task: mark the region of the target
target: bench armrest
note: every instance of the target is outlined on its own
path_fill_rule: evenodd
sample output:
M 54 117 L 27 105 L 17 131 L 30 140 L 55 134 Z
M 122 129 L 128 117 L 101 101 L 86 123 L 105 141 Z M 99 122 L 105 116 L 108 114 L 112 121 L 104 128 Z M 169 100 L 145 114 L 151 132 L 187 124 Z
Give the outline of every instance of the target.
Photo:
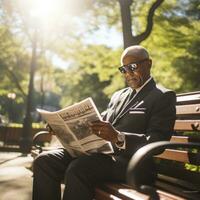
M 176 143 L 165 141 L 161 141 L 159 142 L 155 142 L 144 146 L 139 149 L 132 157 L 128 165 L 127 172 L 127 181 L 129 185 L 130 185 L 135 189 L 141 192 L 146 193 L 148 192 L 146 191 L 145 190 L 145 185 L 142 184 L 140 178 L 140 174 L 142 174 L 144 172 L 141 170 L 146 160 L 153 158 L 154 155 L 157 155 L 163 152 L 166 148 L 169 149 L 180 148 L 178 147 L 185 148 L 195 148 L 200 149 L 200 143 Z M 150 188 L 152 185 L 150 186 L 146 186 Z
M 38 142 L 39 138 L 44 136 L 45 135 L 52 135 L 47 131 L 41 131 L 37 133 L 36 133 L 33 138 L 32 143 L 32 144 L 35 148 L 39 150 L 39 154 L 40 153 L 43 151 L 41 145 L 38 144 Z

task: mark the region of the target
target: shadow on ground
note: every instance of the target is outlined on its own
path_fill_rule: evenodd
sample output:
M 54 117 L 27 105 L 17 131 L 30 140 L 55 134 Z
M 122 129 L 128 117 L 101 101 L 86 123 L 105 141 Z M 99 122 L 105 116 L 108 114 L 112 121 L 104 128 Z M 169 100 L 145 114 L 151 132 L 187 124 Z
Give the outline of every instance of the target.
M 32 172 L 28 169 L 31 165 L 32 161 L 32 157 L 29 155 L 24 155 L 20 153 L 6 152 L 0 152 L 0 199 L 3 200 L 31 200 L 32 186 Z

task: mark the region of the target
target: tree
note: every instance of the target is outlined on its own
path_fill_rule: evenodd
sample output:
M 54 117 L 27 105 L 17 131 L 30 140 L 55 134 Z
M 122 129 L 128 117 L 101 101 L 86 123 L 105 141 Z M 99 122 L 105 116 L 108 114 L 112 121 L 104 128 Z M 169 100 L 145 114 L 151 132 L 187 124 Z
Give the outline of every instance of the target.
M 93 97 L 94 100 L 101 112 L 105 107 L 108 102 L 109 98 L 113 92 L 113 90 L 116 90 L 124 86 L 123 80 L 120 74 L 117 69 L 119 64 L 120 56 L 121 51 L 117 50 L 113 50 L 103 45 L 87 45 L 79 47 L 79 51 L 74 51 L 74 54 L 70 55 L 73 62 L 69 66 L 65 73 L 61 72 L 55 75 L 57 85 L 61 90 L 63 95 L 62 96 L 61 105 L 64 106 L 77 102 L 89 96 Z
M 132 45 L 137 45 L 139 44 L 147 38 L 151 34 L 153 26 L 153 17 L 156 10 L 163 2 L 165 0 L 157 0 L 153 3 L 149 9 L 146 21 L 146 27 L 144 31 L 137 35 L 134 35 L 132 29 L 132 23 L 131 10 L 131 6 L 133 2 L 133 0 L 119 0 L 120 7 L 121 13 L 123 33 L 124 47 L 125 48 Z
M 157 15 L 155 19 L 155 24 L 154 29 L 152 33 L 147 40 L 145 40 L 142 44 L 150 50 L 151 56 L 153 59 L 153 74 L 157 81 L 168 87 L 172 88 L 178 92 L 184 92 L 188 91 L 199 90 L 199 80 L 198 76 L 199 70 L 198 60 L 199 56 L 199 47 L 198 49 L 199 41 L 199 21 L 197 17 L 199 12 L 196 0 L 192 1 L 167 1 L 163 3 L 162 7 L 158 10 Z M 145 22 L 141 20 L 141 24 Z
M 27 70 L 25 66 L 26 66 L 28 58 L 28 55 L 23 50 L 20 45 L 20 44 L 10 31 L 8 27 L 4 25 L 0 25 L 0 68 L 1 72 L 0 76 L 1 80 L 0 89 L 0 93 L 1 109 L 0 111 L 2 114 L 11 116 L 8 101 L 9 103 L 11 100 L 8 96 L 11 93 L 15 94 L 16 98 L 12 100 L 12 105 L 12 110 L 17 110 L 19 111 L 14 114 L 16 115 L 12 115 L 11 121 L 15 121 L 20 118 L 19 116 L 23 114 L 23 109 L 17 109 L 18 107 L 22 108 L 23 102 L 26 96 L 26 90 L 22 87 L 26 86 L 26 82 L 22 81 L 25 80 L 27 76 Z
M 199 77 L 200 71 L 200 56 L 199 58 L 200 52 L 200 37 L 199 39 L 200 31 L 200 10 L 199 1 L 197 0 L 190 0 L 192 1 L 184 2 L 180 2 L 179 6 L 180 8 L 181 6 L 183 15 L 182 18 L 185 22 L 182 22 L 182 26 L 185 24 L 187 24 L 183 27 L 178 27 L 178 30 L 180 30 L 180 36 L 186 40 L 188 42 L 184 42 L 180 47 L 184 53 L 178 56 L 173 60 L 173 64 L 177 69 L 179 76 L 183 77 L 184 83 L 180 88 L 181 91 L 193 91 L 200 90 L 200 75 Z
M 26 110 L 23 125 L 22 137 L 20 147 L 21 145 L 21 150 L 25 152 L 30 150 L 32 137 L 31 133 L 32 125 L 32 118 L 31 113 L 34 109 L 34 102 L 33 104 L 34 96 L 34 78 L 37 65 L 37 60 L 39 55 L 39 51 L 42 52 L 43 50 L 43 41 L 39 40 L 42 38 L 43 34 L 40 35 L 39 32 L 44 33 L 46 31 L 50 31 L 52 27 L 55 31 L 55 25 L 57 25 L 56 27 L 58 30 L 58 19 L 60 12 L 54 13 L 54 18 L 52 18 L 52 23 L 48 25 L 48 30 L 44 28 L 47 27 L 44 20 L 46 17 L 44 14 L 44 7 L 41 7 L 42 2 L 36 1 L 23 2 L 19 1 L 11 2 L 13 1 L 3 1 L 4 15 L 6 18 L 5 23 L 9 22 L 10 30 L 17 30 L 21 33 L 17 36 L 24 39 L 24 46 L 31 48 L 31 54 L 29 80 L 28 86 L 27 95 L 25 99 L 26 106 Z M 61 13 L 63 13 L 63 9 L 67 7 L 63 0 L 63 7 L 59 7 Z M 47 9 L 50 13 L 53 11 L 45 8 L 45 12 Z M 19 82 L 16 83 L 20 86 Z M 43 9 L 41 13 L 41 8 Z M 36 21 L 39 19 L 41 21 Z M 47 44 L 50 41 L 48 40 Z M 15 23 L 17 19 L 17 23 Z

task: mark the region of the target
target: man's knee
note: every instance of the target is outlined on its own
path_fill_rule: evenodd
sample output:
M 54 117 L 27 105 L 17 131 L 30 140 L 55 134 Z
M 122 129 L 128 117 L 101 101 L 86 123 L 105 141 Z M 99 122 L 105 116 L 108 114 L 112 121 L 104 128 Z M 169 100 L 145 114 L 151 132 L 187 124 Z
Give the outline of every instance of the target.
M 102 155 L 98 155 L 97 154 L 88 156 L 85 155 L 80 157 L 72 161 L 65 172 L 65 180 L 68 181 L 71 179 L 75 179 L 80 180 L 86 182 L 94 183 L 98 180 L 105 179 L 105 177 L 102 177 L 102 174 L 108 174 L 108 171 L 110 171 L 110 168 L 108 167 L 108 163 L 110 164 L 111 162 L 109 157 L 106 157 Z M 106 170 L 107 172 L 104 171 Z M 107 165 L 106 163 L 107 161 Z
M 92 180 L 87 171 L 87 168 L 89 168 L 89 164 L 85 163 L 87 160 L 87 158 L 81 158 L 79 157 L 71 162 L 65 172 L 65 178 L 64 182 L 66 186 L 64 193 L 63 199 L 93 199 L 94 193 L 94 185 Z
M 44 166 L 45 166 L 48 161 L 47 162 L 48 158 L 48 154 L 46 153 L 42 153 L 38 155 L 33 162 L 33 171 L 34 173 L 38 171 L 37 170 Z
M 88 176 L 89 163 L 87 163 L 87 158 L 85 158 L 81 157 L 83 158 L 78 158 L 72 161 L 69 165 L 66 171 L 65 172 L 65 180 L 68 181 L 71 179 L 80 179 L 78 178 L 82 179 L 82 180 L 87 178 Z

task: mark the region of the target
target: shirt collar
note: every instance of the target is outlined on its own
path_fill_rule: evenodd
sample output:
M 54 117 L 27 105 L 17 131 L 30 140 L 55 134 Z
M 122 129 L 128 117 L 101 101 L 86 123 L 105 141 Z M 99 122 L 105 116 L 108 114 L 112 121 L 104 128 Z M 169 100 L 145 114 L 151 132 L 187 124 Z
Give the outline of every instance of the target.
M 152 78 L 151 76 L 150 78 L 146 80 L 146 81 L 143 85 L 138 88 L 135 89 L 136 93 L 137 93 L 149 82 Z

